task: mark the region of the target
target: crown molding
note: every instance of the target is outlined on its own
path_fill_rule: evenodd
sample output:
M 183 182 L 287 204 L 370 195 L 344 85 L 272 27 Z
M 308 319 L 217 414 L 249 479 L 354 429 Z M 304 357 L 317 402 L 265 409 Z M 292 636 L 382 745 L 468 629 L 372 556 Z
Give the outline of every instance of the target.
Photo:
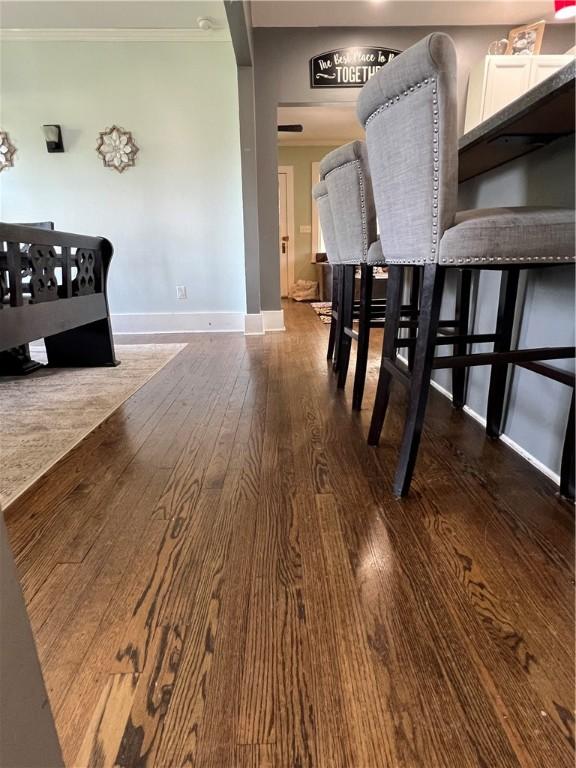
M 173 28 L 128 28 L 124 29 L 114 28 L 89 28 L 81 29 L 61 28 L 43 29 L 0 29 L 0 41 L 9 42 L 21 42 L 25 41 L 40 42 L 183 42 L 214 43 L 231 42 L 230 32 L 225 29 L 218 29 L 207 32 L 196 28 L 183 29 Z

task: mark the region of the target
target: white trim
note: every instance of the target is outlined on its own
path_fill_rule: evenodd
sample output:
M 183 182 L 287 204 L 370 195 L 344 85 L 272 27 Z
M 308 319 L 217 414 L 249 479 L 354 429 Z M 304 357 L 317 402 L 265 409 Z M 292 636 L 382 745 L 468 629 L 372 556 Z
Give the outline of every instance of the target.
M 262 314 L 263 327 L 265 332 L 271 332 L 284 331 L 286 330 L 284 322 L 284 310 L 262 310 L 261 314 Z
M 560 484 L 560 476 L 527 451 L 506 434 L 502 433 L 499 439 L 506 445 L 521 456 L 559 486 Z M 486 419 L 469 406 L 465 404 L 462 410 L 485 428 L 486 426 Z M 452 401 L 452 394 L 442 386 L 433 380 L 431 380 L 431 386 Z
M 560 475 L 555 472 L 503 432 L 499 439 L 555 483 L 556 485 L 560 486 Z M 468 405 L 464 405 L 463 409 L 465 413 L 469 415 L 485 428 L 486 426 L 486 419 L 479 414 Z
M 287 178 L 286 185 L 287 217 L 287 225 L 289 241 L 288 242 L 288 251 L 287 255 L 288 259 L 288 292 L 295 281 L 295 220 L 294 175 L 294 166 L 291 165 L 287 166 L 278 166 L 278 174 L 285 173 Z
M 245 326 L 244 331 L 245 335 L 264 335 L 263 317 L 261 313 L 255 313 L 251 314 L 245 314 Z
M 318 251 L 320 230 L 319 216 L 316 202 L 312 193 L 314 187 L 320 180 L 320 161 L 313 161 L 311 164 L 311 208 L 312 228 L 310 254 L 311 263 L 316 263 L 314 260 L 315 255 Z
M 557 485 L 560 486 L 560 475 L 555 472 L 531 454 L 507 435 L 504 432 L 499 439 L 505 444 L 540 471 Z M 462 410 L 485 428 L 486 426 L 486 419 L 469 406 L 464 405 Z M 451 401 L 452 401 L 452 393 L 431 378 L 431 386 Z M 400 355 L 397 356 L 407 365 L 407 359 Z
M 56 28 L 46 29 L 0 29 L 0 41 L 9 42 L 21 42 L 25 41 L 44 42 L 179 42 L 189 42 L 216 43 L 231 42 L 230 31 L 223 29 L 213 30 L 208 32 L 195 28 L 182 29 L 176 28 L 81 28 Z
M 451 392 L 435 381 L 431 378 L 431 386 L 441 393 L 443 395 L 452 402 L 453 396 Z
M 129 313 L 111 314 L 113 334 L 138 334 L 191 333 L 238 332 L 244 332 L 245 325 L 244 312 L 192 312 L 188 313 Z

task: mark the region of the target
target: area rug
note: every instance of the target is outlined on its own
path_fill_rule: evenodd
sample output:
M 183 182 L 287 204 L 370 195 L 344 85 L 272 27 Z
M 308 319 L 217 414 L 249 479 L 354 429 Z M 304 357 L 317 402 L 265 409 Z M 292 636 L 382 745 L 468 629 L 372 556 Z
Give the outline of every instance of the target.
M 121 364 L 114 368 L 43 369 L 29 376 L 0 379 L 0 510 L 15 499 L 161 369 L 183 348 L 186 344 L 142 344 L 138 345 L 117 345 L 116 354 Z M 31 350 L 33 359 L 42 362 L 46 361 L 44 348 Z
M 310 305 L 315 312 L 323 323 L 327 324 L 331 323 L 331 302 L 311 302 Z

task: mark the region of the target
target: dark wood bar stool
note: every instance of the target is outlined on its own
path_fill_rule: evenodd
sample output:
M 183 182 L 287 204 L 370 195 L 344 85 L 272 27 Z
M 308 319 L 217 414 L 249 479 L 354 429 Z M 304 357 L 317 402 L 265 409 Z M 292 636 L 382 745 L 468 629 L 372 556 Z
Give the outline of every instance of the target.
M 352 341 L 357 341 L 355 373 L 352 404 L 353 410 L 361 410 L 366 378 L 371 328 L 384 328 L 386 319 L 386 299 L 373 297 L 374 269 L 386 264 L 380 240 L 376 233 L 375 209 L 365 143 L 357 141 L 343 146 L 326 155 L 321 163 L 320 172 L 326 183 L 328 202 L 324 209 L 331 214 L 325 226 L 333 229 L 329 236 L 337 238 L 332 248 L 338 251 L 339 265 L 337 306 L 341 308 L 340 315 L 335 308 L 332 315 L 338 318 L 333 336 L 336 350 L 334 369 L 338 371 L 338 387 L 343 388 L 346 382 Z M 410 288 L 401 310 L 400 328 L 405 328 L 408 338 L 415 339 L 417 323 L 420 282 L 420 270 L 416 268 L 411 272 Z M 459 333 L 466 333 L 470 301 L 470 280 L 468 271 L 460 271 L 456 301 L 456 321 L 444 323 L 440 331 L 445 333 L 450 329 L 458 328 Z M 453 405 L 457 408 L 463 407 L 465 400 L 465 372 L 455 369 L 453 375 Z M 355 299 L 355 273 L 360 269 L 359 301 Z M 415 350 L 413 344 L 408 347 L 408 367 L 412 368 Z M 358 321 L 358 329 L 354 329 L 354 321 Z M 459 352 L 466 351 L 459 346 Z
M 317 207 L 328 260 L 332 267 L 332 280 L 331 317 L 327 355 L 327 359 L 333 362 L 334 371 L 338 370 L 338 351 L 340 347 L 340 338 L 342 334 L 341 314 L 339 310 L 341 305 L 342 273 L 333 218 L 329 202 L 327 184 L 321 180 L 313 189 L 313 194 Z
M 375 265 L 384 265 L 384 259 L 377 234 L 376 217 L 365 144 L 360 141 L 354 141 L 331 152 L 322 159 L 320 166 L 320 176 L 326 185 L 341 267 L 340 299 L 341 323 L 337 337 L 339 348 L 337 355 L 338 363 L 338 388 L 344 388 L 348 371 L 352 341 L 357 341 L 357 352 L 353 399 L 353 409 L 361 409 L 367 364 L 370 332 L 371 327 L 383 327 L 385 320 L 385 300 L 373 300 L 373 269 Z M 355 302 L 355 276 L 358 266 L 361 272 L 359 302 Z M 353 327 L 354 319 L 359 321 L 358 332 Z
M 487 434 L 497 437 L 502 429 L 504 394 L 510 364 L 520 365 L 549 378 L 560 380 L 557 370 L 542 361 L 574 358 L 574 347 L 510 350 L 520 269 L 566 264 L 575 260 L 574 211 L 555 208 L 500 208 L 456 212 L 457 154 L 456 52 L 450 37 L 436 32 L 423 40 L 382 68 L 361 91 L 357 112 L 365 128 L 374 193 L 389 272 L 387 319 L 379 381 L 368 443 L 378 444 L 388 405 L 392 377 L 408 384 L 409 402 L 393 488 L 395 495 L 404 496 L 409 489 L 420 442 L 432 371 L 441 368 L 463 369 L 478 365 L 491 365 Z M 447 270 L 462 269 L 498 269 L 503 275 L 495 333 L 489 334 L 463 334 L 439 337 L 440 309 Z M 416 339 L 399 338 L 403 275 L 408 266 L 421 269 L 422 277 Z M 573 495 L 574 417 L 572 408 L 566 433 L 562 465 L 562 492 Z M 397 349 L 411 346 L 415 349 L 412 373 L 397 361 Z M 493 342 L 493 352 L 468 354 L 464 351 L 470 343 Z M 444 357 L 436 356 L 436 346 L 442 344 L 454 346 L 454 354 Z

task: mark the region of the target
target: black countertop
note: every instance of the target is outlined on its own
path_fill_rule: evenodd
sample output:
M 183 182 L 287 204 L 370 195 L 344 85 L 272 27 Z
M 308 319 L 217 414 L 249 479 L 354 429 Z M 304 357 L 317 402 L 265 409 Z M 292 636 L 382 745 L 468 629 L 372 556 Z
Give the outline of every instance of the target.
M 464 181 L 542 147 L 559 138 L 575 132 L 575 100 L 576 62 L 572 61 L 461 137 L 459 141 L 459 182 Z

